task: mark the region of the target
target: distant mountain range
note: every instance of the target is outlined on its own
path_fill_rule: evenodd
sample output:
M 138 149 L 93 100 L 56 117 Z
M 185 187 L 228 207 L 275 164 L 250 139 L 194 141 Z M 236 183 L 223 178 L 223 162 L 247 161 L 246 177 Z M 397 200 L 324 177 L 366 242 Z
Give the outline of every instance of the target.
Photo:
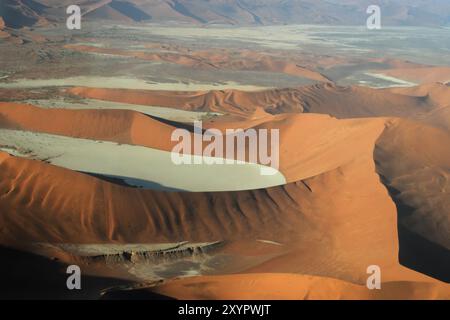
M 93 20 L 109 20 L 122 23 L 129 22 L 176 22 L 204 24 L 251 25 L 294 24 L 358 25 L 364 25 L 368 15 L 365 11 L 370 4 L 378 4 L 382 10 L 382 24 L 387 25 L 433 26 L 450 25 L 450 0 L 445 0 L 0 0 L 0 15 L 3 19 L 7 27 L 14 28 L 39 25 L 64 21 L 66 17 L 66 7 L 75 3 L 81 7 L 84 19 Z

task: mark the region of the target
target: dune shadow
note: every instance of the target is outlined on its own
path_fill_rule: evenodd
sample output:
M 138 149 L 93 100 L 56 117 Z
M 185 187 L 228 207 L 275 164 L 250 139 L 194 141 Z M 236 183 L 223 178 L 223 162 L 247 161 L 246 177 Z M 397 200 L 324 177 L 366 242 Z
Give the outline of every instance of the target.
M 176 300 L 176 299 L 166 296 L 158 294 L 153 292 L 148 289 L 134 289 L 132 290 L 112 290 L 105 293 L 101 296 L 100 300 Z
M 399 198 L 399 191 L 389 185 L 387 178 L 379 174 L 381 181 L 387 189 L 397 208 L 398 218 L 397 229 L 398 227 L 399 253 L 399 262 L 404 266 L 414 270 L 445 282 L 450 283 L 450 251 L 444 247 L 427 239 L 420 235 L 408 229 L 402 222 L 407 217 L 413 214 L 415 209 L 403 203 Z
M 143 11 L 139 9 L 131 3 L 130 3 L 123 1 L 113 1 L 108 5 L 130 18 L 134 21 L 139 22 L 144 20 L 148 20 L 152 18 L 150 15 Z
M 112 175 L 107 175 L 89 172 L 81 171 L 77 172 L 88 175 L 104 181 L 126 187 L 140 189 L 147 189 L 159 191 L 170 192 L 182 192 L 186 190 L 169 187 L 163 185 L 153 181 L 144 180 L 140 179 L 127 177 Z
M 0 246 L 0 300 L 7 300 L 18 299 L 22 300 L 35 299 L 41 300 L 54 299 L 99 299 L 101 291 L 106 288 L 114 286 L 121 286 L 133 284 L 131 282 L 118 279 L 88 276 L 83 274 L 83 268 L 81 267 L 81 290 L 69 290 L 66 285 L 67 277 L 69 276 L 66 272 L 67 265 L 45 257 L 18 250 Z
M 190 133 L 194 133 L 194 124 L 185 123 L 173 120 L 170 120 L 163 118 L 151 115 L 146 114 L 144 115 L 152 119 L 179 129 L 184 129 L 190 132 Z M 205 133 L 206 129 L 202 128 L 202 133 Z

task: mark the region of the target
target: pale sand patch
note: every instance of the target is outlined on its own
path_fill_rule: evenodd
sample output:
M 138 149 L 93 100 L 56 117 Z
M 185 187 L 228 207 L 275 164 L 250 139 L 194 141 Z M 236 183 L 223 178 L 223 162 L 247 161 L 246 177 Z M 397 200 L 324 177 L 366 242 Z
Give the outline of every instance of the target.
M 209 253 L 222 245 L 221 241 L 195 243 L 184 241 L 185 242 L 165 243 L 110 244 L 102 244 L 98 243 L 88 244 L 56 243 L 33 243 L 31 250 L 35 253 L 45 256 L 52 257 L 69 254 L 77 257 L 77 261 L 84 269 L 100 264 L 102 271 L 111 269 L 128 278 L 146 282 L 150 282 L 177 277 L 187 277 L 215 273 L 211 266 L 220 267 L 223 263 L 223 258 Z
M 97 42 L 79 42 L 72 44 L 76 46 L 81 46 L 85 45 L 90 46 L 101 48 L 104 48 L 105 46 L 105 44 Z
M 84 54 L 101 57 L 103 58 L 120 59 L 134 59 L 134 57 L 130 56 L 121 55 L 105 53 L 92 52 L 88 52 L 86 51 L 82 53 Z
M 257 241 L 262 243 L 274 245 L 281 246 L 284 244 L 281 244 L 281 243 L 269 240 L 258 239 Z
M 413 87 L 418 85 L 418 84 L 393 77 L 381 74 L 371 73 L 370 74 L 369 72 L 364 74 L 366 75 L 383 80 L 392 82 L 395 84 L 391 86 L 386 86 L 386 88 L 391 87 Z
M 172 162 L 171 152 L 158 150 L 141 146 L 125 145 L 104 141 L 97 141 L 46 134 L 14 130 L 0 129 L 0 149 L 14 155 L 39 160 L 44 160 L 54 165 L 73 170 L 115 178 L 119 179 L 130 185 L 151 189 L 164 190 L 182 190 L 195 192 L 248 190 L 264 188 L 286 184 L 286 179 L 280 172 L 269 167 L 251 163 L 229 164 L 221 164 L 177 165 Z M 268 169 L 276 171 L 274 175 L 266 176 L 260 174 Z M 201 159 L 200 155 L 194 157 Z M 209 159 L 204 156 L 202 160 Z
M 265 87 L 249 85 L 242 85 L 238 83 L 230 81 L 221 83 L 203 83 L 195 82 L 185 83 L 179 82 L 163 83 L 165 82 L 158 83 L 135 78 L 119 77 L 82 76 L 70 77 L 59 79 L 19 79 L 13 82 L 0 83 L 0 88 L 30 88 L 53 87 L 76 86 L 90 87 L 112 89 L 125 89 L 148 90 L 175 91 L 197 91 L 220 90 L 235 89 L 245 91 L 257 91 L 269 89 L 269 87 Z
M 214 246 L 220 244 L 220 241 L 199 243 L 191 243 L 187 241 L 182 242 L 168 243 L 149 243 L 127 244 L 81 244 L 59 243 L 37 243 L 33 246 L 36 250 L 36 252 L 44 252 L 48 250 L 60 250 L 74 255 L 87 257 L 92 256 L 122 254 L 120 253 L 127 252 L 140 253 L 149 252 L 154 253 L 159 252 L 178 251 L 185 250 L 189 248 L 205 248 Z
M 225 41 L 240 41 L 271 48 L 282 49 L 297 49 L 301 44 L 310 43 L 322 43 L 303 31 L 304 26 L 270 26 L 248 27 L 211 27 L 203 28 L 187 26 L 180 27 L 164 26 L 160 26 L 152 24 L 144 24 L 140 25 L 132 26 L 119 25 L 120 28 L 144 31 L 147 34 L 174 38 L 177 39 L 210 39 L 214 41 L 220 40 Z
M 191 123 L 198 120 L 202 120 L 206 117 L 222 115 L 220 113 L 212 112 L 201 112 L 181 110 L 177 109 L 157 106 L 147 106 L 123 103 L 92 99 L 85 99 L 80 102 L 68 102 L 62 99 L 46 99 L 42 100 L 33 100 L 19 101 L 16 103 L 26 103 L 37 106 L 51 109 L 55 108 L 70 109 L 112 109 L 131 110 L 152 116 L 172 121 L 187 123 Z

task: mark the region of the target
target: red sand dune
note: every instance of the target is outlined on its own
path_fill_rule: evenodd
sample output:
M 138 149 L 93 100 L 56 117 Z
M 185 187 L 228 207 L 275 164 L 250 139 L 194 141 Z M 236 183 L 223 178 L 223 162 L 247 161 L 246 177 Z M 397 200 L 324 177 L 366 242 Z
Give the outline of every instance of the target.
M 372 62 L 381 64 L 386 65 L 391 69 L 415 68 L 428 67 L 425 65 L 419 64 L 414 62 L 393 58 L 370 58 L 369 61 Z
M 450 287 L 424 274 L 443 280 L 447 278 L 445 257 L 439 260 L 432 249 L 421 253 L 424 241 L 443 248 L 450 248 L 448 240 L 450 221 L 445 209 L 450 206 L 448 192 L 450 150 L 440 147 L 450 143 L 448 131 L 417 122 L 383 117 L 339 120 L 326 115 L 300 113 L 305 112 L 327 112 L 330 107 L 339 117 L 393 114 L 409 116 L 430 115 L 443 109 L 448 92 L 446 86 L 430 85 L 406 89 L 377 90 L 354 87 L 343 88 L 330 85 L 318 85 L 296 89 L 274 90 L 250 93 L 237 91 L 181 92 L 94 89 L 90 88 L 71 88 L 70 92 L 84 97 L 195 110 L 226 112 L 228 115 L 204 122 L 204 126 L 222 129 L 238 126 L 259 129 L 280 129 L 280 169 L 289 182 L 283 186 L 258 190 L 216 193 L 161 192 L 128 188 L 86 175 L 36 161 L 21 159 L 0 152 L 0 244 L 26 248 L 32 242 L 94 243 L 154 243 L 183 241 L 200 242 L 223 241 L 224 245 L 216 251 L 237 257 L 232 270 L 215 271 L 247 274 L 213 278 L 205 277 L 173 281 L 156 288 L 156 292 L 177 297 L 198 297 L 227 298 L 235 286 L 247 288 L 249 293 L 236 298 L 269 297 L 253 291 L 255 280 L 261 288 L 278 281 L 275 290 L 282 291 L 294 284 L 300 292 L 279 294 L 279 298 L 412 298 L 446 298 Z M 0 127 L 51 133 L 91 139 L 101 139 L 148 146 L 166 150 L 170 148 L 170 135 L 175 127 L 133 111 L 123 110 L 79 110 L 43 109 L 27 105 L 0 103 Z M 382 267 L 385 290 L 375 293 L 368 292 L 363 286 L 367 278 L 366 267 L 373 264 Z M 420 237 L 405 241 L 400 229 Z M 258 242 L 258 239 L 274 241 L 282 246 Z M 402 212 L 405 205 L 412 210 L 405 216 Z M 406 247 L 410 258 L 399 255 Z M 426 259 L 425 265 L 408 264 Z M 196 290 L 183 290 L 189 284 Z M 285 275 L 260 275 L 275 272 Z M 324 287 L 329 293 L 321 297 Z
M 347 118 L 377 116 L 410 116 L 432 110 L 439 106 L 434 98 L 410 96 L 404 94 L 361 87 L 340 87 L 330 84 L 318 84 L 294 89 L 277 89 L 254 92 L 245 92 L 237 90 L 229 90 L 200 92 L 181 92 L 116 89 L 106 89 L 79 87 L 69 88 L 68 92 L 81 97 L 111 101 L 144 105 L 152 105 L 196 111 L 212 111 L 244 116 L 252 113 L 258 108 L 263 108 L 266 112 L 274 114 L 278 113 L 305 112 L 329 114 L 339 118 Z
M 162 150 L 171 150 L 174 144 L 170 141 L 170 137 L 174 129 L 172 126 L 160 122 L 140 113 L 128 110 L 79 110 L 57 109 L 45 109 L 29 105 L 4 102 L 0 102 L 0 127 L 10 129 L 33 131 L 87 139 L 112 141 L 120 143 L 133 144 L 151 147 Z
M 307 178 L 335 169 L 344 164 L 349 163 L 362 156 L 372 157 L 375 142 L 384 130 L 386 118 L 337 120 L 326 115 L 308 114 L 282 114 L 274 116 L 266 113 L 262 109 L 258 109 L 244 117 L 220 117 L 203 123 L 204 128 L 214 128 L 223 130 L 231 128 L 280 129 L 280 169 L 289 183 Z M 87 139 L 112 141 L 122 143 L 140 145 L 162 150 L 171 151 L 177 142 L 171 142 L 171 136 L 176 127 L 151 118 L 135 111 L 123 110 L 84 110 L 44 109 L 32 106 L 9 103 L 0 103 L 0 127 L 4 128 L 34 131 Z M 209 144 L 204 141 L 203 149 Z
M 448 107 L 442 108 L 434 110 L 426 114 L 417 117 L 418 120 L 423 122 L 428 123 L 438 128 L 441 128 L 450 131 L 450 106 Z
M 192 277 L 171 281 L 150 289 L 154 292 L 179 299 L 192 300 L 198 299 L 239 300 L 271 300 L 275 299 L 290 300 L 379 300 L 405 299 L 410 300 L 435 299 L 450 299 L 450 286 L 440 283 L 408 282 L 392 282 L 382 283 L 382 290 L 368 290 L 366 286 L 354 284 L 334 279 L 292 274 L 239 274 L 237 275 Z
M 184 50 L 180 53 L 166 52 L 150 52 L 135 50 L 129 50 L 110 48 L 105 48 L 86 45 L 66 45 L 65 47 L 69 49 L 84 52 L 119 55 L 153 61 L 162 61 L 195 68 L 252 71 L 265 71 L 283 73 L 308 79 L 321 82 L 330 82 L 330 80 L 318 72 L 293 62 L 289 62 L 285 59 L 281 59 L 273 56 L 247 51 L 236 53 L 225 52 L 221 51 L 220 55 L 211 53 L 211 51 L 200 51 L 194 52 L 190 50 Z
M 441 129 L 450 130 L 450 86 L 439 83 L 434 83 L 432 84 L 427 84 L 416 87 L 406 88 L 392 88 L 387 90 L 392 92 L 409 96 L 415 96 L 428 101 L 429 101 L 437 107 L 429 112 L 417 114 L 414 118 L 419 121 L 426 123 Z
M 303 161 L 288 166 L 288 177 L 292 180 L 309 172 L 310 178 L 273 188 L 249 191 L 216 193 L 168 193 L 128 188 L 113 184 L 85 175 L 39 162 L 2 155 L 0 166 L 0 208 L 8 208 L 0 213 L 1 232 L 0 243 L 13 245 L 34 242 L 94 243 L 112 242 L 127 243 L 169 242 L 180 241 L 205 242 L 221 240 L 226 242 L 223 252 L 256 256 L 239 267 L 243 272 L 280 272 L 310 274 L 335 278 L 362 284 L 366 278 L 367 265 L 376 264 L 382 267 L 385 281 L 433 281 L 426 277 L 402 267 L 398 260 L 397 209 L 377 173 L 373 153 L 377 137 L 383 132 L 384 120 L 336 120 L 322 115 L 297 115 L 281 120 L 288 141 L 282 141 L 282 155 L 289 148 L 288 158 L 294 158 L 309 150 L 310 156 L 303 155 Z M 275 249 L 269 244 L 270 250 L 261 249 L 261 244 L 255 245 L 256 239 L 266 239 L 284 244 Z M 312 143 L 305 149 L 297 147 L 311 139 Z
M 252 92 L 248 92 L 233 90 L 186 92 L 154 91 L 145 90 L 118 89 L 105 89 L 81 87 L 75 87 L 67 90 L 68 93 L 83 97 L 88 98 L 127 103 L 168 107 L 193 111 L 203 111 L 222 112 L 245 116 L 247 114 L 254 111 L 257 106 L 265 108 L 272 107 L 284 107 L 292 109 L 300 108 L 298 103 L 291 105 L 293 102 L 292 95 L 288 90 Z
M 274 252 L 273 245 L 265 245 L 271 249 L 267 252 L 250 253 L 250 261 L 240 267 L 243 272 L 288 272 L 309 273 L 357 282 L 365 281 L 367 265 L 378 264 L 383 268 L 386 279 L 415 279 L 420 276 L 398 265 L 398 249 L 395 206 L 374 172 L 367 171 L 367 160 L 332 171 L 306 181 L 294 183 L 281 187 L 251 191 L 216 193 L 167 193 L 128 188 L 102 181 L 92 177 L 35 161 L 2 156 L 0 171 L 1 208 L 0 221 L 2 225 L 0 243 L 14 246 L 36 242 L 89 243 L 151 243 L 185 241 L 199 242 L 224 241 L 230 246 L 222 251 L 244 256 L 255 247 L 257 239 L 266 239 L 284 244 Z
M 153 91 L 143 90 L 120 90 L 77 87 L 68 89 L 68 93 L 83 97 L 103 100 L 144 105 L 156 105 L 194 111 L 208 111 L 217 112 L 227 115 L 203 121 L 205 128 L 245 128 L 257 126 L 262 123 L 272 120 L 269 114 L 294 113 L 315 113 L 328 114 L 338 118 L 383 117 L 400 117 L 412 119 L 440 128 L 450 129 L 449 111 L 450 87 L 444 84 L 434 83 L 408 88 L 392 88 L 379 90 L 355 86 L 351 87 L 341 87 L 330 84 L 320 84 L 301 87 L 294 89 L 278 89 L 253 92 L 245 92 L 236 90 L 187 92 Z
M 439 107 L 445 107 L 450 106 L 450 86 L 440 83 L 429 83 L 414 87 L 399 88 L 395 88 L 383 89 L 390 92 L 391 92 L 408 96 L 418 97 L 424 100 L 428 100 L 432 102 Z
M 431 67 L 407 68 L 403 68 L 387 70 L 379 70 L 376 72 L 397 78 L 422 84 L 437 82 L 446 83 L 450 81 L 450 67 L 441 67 L 429 66 Z
M 110 141 L 120 143 L 143 146 L 160 150 L 171 151 L 178 142 L 171 142 L 171 135 L 177 127 L 152 118 L 139 112 L 128 110 L 118 110 L 93 109 L 89 110 L 53 109 L 42 108 L 30 105 L 5 102 L 0 102 L 0 128 L 29 131 L 60 135 L 76 138 Z M 262 112 L 266 117 L 258 118 L 253 121 L 241 117 L 237 118 L 245 121 L 240 122 L 239 128 L 256 126 L 265 121 L 270 121 L 274 116 Z M 226 124 L 231 128 L 231 119 L 226 119 Z M 210 143 L 203 141 L 203 147 L 200 152 Z M 194 153 L 194 145 L 193 145 L 190 153 Z M 194 132 L 190 134 L 193 142 Z M 227 155 L 224 149 L 223 156 Z M 219 128 L 221 126 L 213 126 Z
M 229 128 L 280 129 L 280 169 L 289 182 L 305 179 L 327 171 L 335 169 L 362 156 L 362 152 L 367 156 L 371 157 L 374 143 L 384 128 L 384 119 L 364 120 L 338 120 L 325 115 L 301 114 L 289 114 L 273 116 L 261 111 L 254 119 L 233 122 L 228 119 L 221 123 L 213 122 L 205 123 L 204 128 L 213 127 L 219 129 Z M 44 109 L 32 106 L 8 103 L 0 103 L 0 127 L 5 128 L 40 132 L 97 140 L 104 140 L 145 146 L 162 150 L 171 151 L 177 142 L 171 142 L 171 134 L 177 128 L 153 119 L 137 112 L 126 110 L 82 110 Z M 209 143 L 205 142 L 203 148 Z

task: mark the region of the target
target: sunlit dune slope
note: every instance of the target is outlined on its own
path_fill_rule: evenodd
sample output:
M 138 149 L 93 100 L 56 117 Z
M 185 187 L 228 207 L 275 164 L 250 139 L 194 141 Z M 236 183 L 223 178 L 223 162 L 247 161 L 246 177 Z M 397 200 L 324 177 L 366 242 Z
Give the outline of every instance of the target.
M 224 300 L 229 299 L 248 300 L 271 299 L 304 300 L 380 300 L 405 299 L 410 300 L 433 299 L 450 299 L 450 286 L 439 283 L 409 282 L 390 282 L 382 283 L 382 290 L 369 290 L 365 285 L 358 285 L 334 279 L 292 274 L 240 274 L 224 276 L 208 276 L 179 279 L 165 283 L 149 290 L 161 294 L 181 299 L 215 299 Z
M 307 79 L 317 82 L 330 82 L 330 80 L 320 73 L 314 70 L 301 66 L 297 63 L 270 55 L 247 51 L 237 53 L 235 52 L 231 53 L 222 49 L 216 53 L 213 51 L 196 51 L 188 50 L 177 47 L 178 50 L 183 52 L 150 52 L 138 50 L 128 50 L 111 48 L 107 48 L 85 45 L 65 45 L 67 49 L 83 52 L 97 53 L 104 54 L 131 57 L 146 60 L 160 62 L 168 62 L 190 67 L 197 69 L 221 70 L 260 71 L 282 73 Z
M 33 131 L 82 138 L 97 140 L 104 140 L 122 143 L 141 145 L 163 150 L 171 150 L 174 144 L 169 140 L 174 128 L 143 114 L 134 111 L 126 110 L 78 110 L 56 109 L 45 109 L 28 105 L 0 102 L 0 127 L 10 129 Z
M 310 273 L 339 278 L 351 281 L 364 281 L 366 268 L 371 264 L 377 264 L 383 267 L 386 278 L 402 279 L 414 276 L 399 266 L 397 258 L 398 251 L 395 206 L 374 172 L 367 174 L 367 163 L 363 162 L 330 172 L 309 180 L 280 187 L 250 191 L 215 193 L 167 193 L 128 188 L 102 181 L 92 177 L 35 161 L 3 156 L 1 161 L 0 204 L 1 239 L 2 243 L 17 245 L 33 242 L 90 243 L 158 243 L 183 241 L 198 242 L 226 241 L 229 253 L 251 255 L 257 239 L 265 239 L 283 244 L 274 250 L 270 244 L 265 245 L 271 250 L 266 254 L 260 248 L 257 260 L 249 262 L 246 268 L 253 272 L 291 272 Z
M 450 131 L 450 106 L 447 107 L 441 108 L 440 108 L 426 114 L 418 116 L 416 119 L 423 122 L 430 124 L 433 126 Z
M 337 168 L 362 156 L 371 157 L 374 143 L 384 128 L 384 118 L 370 119 L 338 120 L 326 115 L 304 114 L 287 114 L 275 116 L 262 112 L 255 115 L 254 119 L 247 120 L 216 122 L 205 122 L 205 128 L 215 128 L 222 129 L 229 128 L 278 129 L 280 138 L 279 152 L 280 158 L 279 168 L 289 183 L 314 176 Z M 176 127 L 169 125 L 136 112 L 124 110 L 79 110 L 45 109 L 31 106 L 6 103 L 0 103 L 0 127 L 5 128 L 48 133 L 72 137 L 139 145 L 167 151 L 171 151 L 177 142 L 171 142 L 171 136 Z M 268 139 L 270 151 L 273 141 Z M 202 143 L 203 149 L 208 145 L 206 141 Z M 245 153 L 248 159 L 248 148 Z M 14 140 L 9 143 L 14 146 Z M 222 156 L 226 156 L 225 149 Z
M 367 265 L 377 264 L 382 267 L 385 281 L 413 280 L 418 281 L 429 279 L 401 266 L 398 261 L 397 211 L 395 205 L 377 173 L 373 156 L 376 138 L 383 132 L 384 120 L 337 120 L 321 115 L 297 115 L 284 120 L 295 125 L 285 127 L 287 142 L 282 141 L 282 148 L 295 149 L 307 140 L 315 142 L 302 150 L 311 150 L 310 158 L 301 158 L 301 148 L 287 155 L 293 158 L 299 156 L 302 161 L 288 168 L 290 179 L 304 175 L 303 180 L 272 188 L 237 192 L 203 193 L 158 192 L 128 188 L 40 162 L 17 158 L 2 154 L 0 167 L 0 204 L 1 242 L 15 245 L 25 242 L 101 243 L 109 242 L 134 243 L 155 243 L 181 241 L 202 242 L 221 241 L 225 243 L 224 252 L 241 255 L 258 255 L 241 267 L 244 272 L 287 272 L 319 275 L 360 283 L 365 282 Z M 275 248 L 267 243 L 267 251 L 263 248 L 252 254 L 258 238 L 283 244 Z M 324 140 L 316 141 L 322 135 Z M 352 135 L 354 140 L 347 141 Z M 297 130 L 304 133 L 299 136 Z
M 202 92 L 181 92 L 159 91 L 133 90 L 114 90 L 82 87 L 68 89 L 69 93 L 83 97 L 110 101 L 123 102 L 144 105 L 154 105 L 194 111 L 204 111 L 225 112 L 240 115 L 246 115 L 251 112 L 257 107 L 269 108 L 270 106 L 274 107 L 295 108 L 300 109 L 299 103 L 291 105 L 294 101 L 287 90 L 284 96 L 281 91 L 268 92 L 264 91 L 250 93 L 245 91 L 229 90 Z
M 388 91 L 394 93 L 402 94 L 407 96 L 418 97 L 428 101 L 433 102 L 436 106 L 441 107 L 445 107 L 450 106 L 450 86 L 445 84 L 439 83 L 429 83 L 418 86 L 412 87 L 404 87 L 384 89 L 380 91 Z
M 388 89 L 389 91 L 410 96 L 415 96 L 435 104 L 436 108 L 428 112 L 416 114 L 413 118 L 439 128 L 450 130 L 450 86 L 444 84 L 435 83 L 431 84 L 425 84 L 420 86 L 408 88 L 394 88 Z
M 240 115 L 248 115 L 258 108 L 262 108 L 267 112 L 273 114 L 297 112 L 322 113 L 341 118 L 368 117 L 373 116 L 412 116 L 419 113 L 430 111 L 438 107 L 441 100 L 437 100 L 433 97 L 410 95 L 361 87 L 341 87 L 330 84 L 319 84 L 288 89 L 277 89 L 252 92 L 246 92 L 234 90 L 199 92 L 180 92 L 133 90 L 119 90 L 79 87 L 68 89 L 68 93 L 87 98 L 145 105 L 156 105 L 166 107 L 178 108 L 186 110 L 210 111 Z

